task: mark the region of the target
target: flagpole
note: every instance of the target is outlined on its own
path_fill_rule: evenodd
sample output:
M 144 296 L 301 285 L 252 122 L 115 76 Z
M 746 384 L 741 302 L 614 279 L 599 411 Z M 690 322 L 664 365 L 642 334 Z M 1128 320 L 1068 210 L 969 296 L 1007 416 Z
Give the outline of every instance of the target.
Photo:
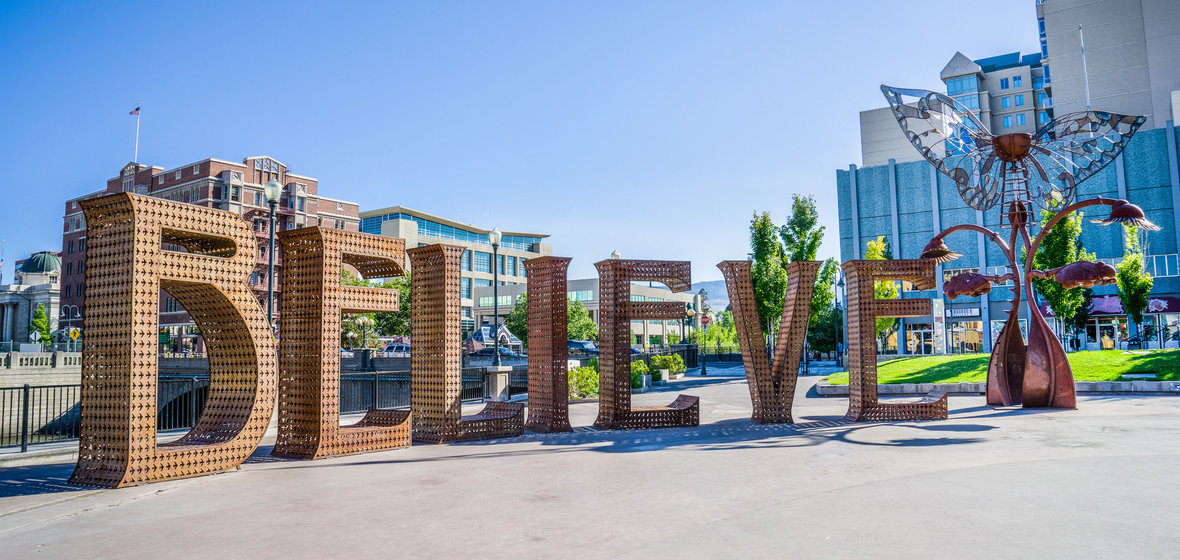
M 133 162 L 138 162 L 138 142 L 139 138 L 140 118 L 141 118 L 140 113 L 142 105 L 141 103 L 137 108 L 136 115 L 137 119 L 136 130 L 135 146 Z

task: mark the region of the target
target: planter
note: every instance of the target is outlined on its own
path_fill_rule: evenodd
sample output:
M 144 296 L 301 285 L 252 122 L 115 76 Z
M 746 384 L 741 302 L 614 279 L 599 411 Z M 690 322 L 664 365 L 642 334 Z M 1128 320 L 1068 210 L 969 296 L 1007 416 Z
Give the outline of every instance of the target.
M 672 377 L 669 369 L 662 369 L 660 370 L 661 374 L 661 379 L 665 382 L 670 379 L 672 379 Z

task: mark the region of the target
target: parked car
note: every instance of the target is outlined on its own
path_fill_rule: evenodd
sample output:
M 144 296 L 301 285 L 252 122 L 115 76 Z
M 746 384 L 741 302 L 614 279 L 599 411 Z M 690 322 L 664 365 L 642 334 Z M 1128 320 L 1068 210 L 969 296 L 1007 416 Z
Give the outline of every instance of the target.
M 405 344 L 389 344 L 383 349 L 383 353 L 388 357 L 410 357 L 410 346 Z
M 501 358 L 524 358 L 528 355 L 515 352 L 507 348 L 500 347 L 499 352 Z M 486 347 L 469 354 L 472 357 L 492 357 L 495 349 L 494 347 Z
M 567 346 L 569 354 L 574 355 L 599 355 L 599 350 L 593 341 L 585 341 L 569 340 Z

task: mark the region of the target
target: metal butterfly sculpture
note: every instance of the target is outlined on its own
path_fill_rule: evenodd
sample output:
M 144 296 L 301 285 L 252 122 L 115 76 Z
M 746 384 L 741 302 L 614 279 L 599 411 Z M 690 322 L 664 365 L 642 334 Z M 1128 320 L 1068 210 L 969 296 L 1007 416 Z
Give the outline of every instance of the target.
M 981 212 L 1001 204 L 1001 225 L 1010 229 L 1007 243 L 997 232 L 976 224 L 955 224 L 932 238 L 919 257 L 945 263 L 963 255 L 951 250 L 942 239 L 958 230 L 980 232 L 997 245 L 1008 262 L 1008 274 L 988 276 L 973 272 L 960 273 L 943 284 L 943 291 L 951 299 L 961 295 L 978 297 L 989 292 L 992 285 L 1015 280 L 1009 317 L 996 340 L 988 367 L 986 395 L 988 404 L 1002 406 L 1076 408 L 1076 400 L 1072 373 L 1060 340 L 1045 321 L 1032 290 L 1032 278 L 1052 279 L 1067 289 L 1113 283 L 1115 275 L 1110 265 L 1080 261 L 1048 271 L 1034 270 L 1032 257 L 1019 264 L 1017 247 L 1034 256 L 1045 237 L 1060 220 L 1079 209 L 1100 204 L 1112 207 L 1108 218 L 1091 221 L 1105 225 L 1116 223 L 1158 231 L 1140 208 L 1126 201 L 1099 197 L 1072 203 L 1078 184 L 1091 177 L 1117 158 L 1146 118 L 1099 111 L 1072 113 L 1057 118 L 1034 133 L 992 134 L 974 113 L 947 95 L 925 90 L 881 87 L 906 137 L 931 164 L 954 180 L 964 202 Z M 1054 213 L 1033 241 L 1028 233 L 1033 203 Z M 1018 323 L 1021 292 L 1028 294 L 1029 339 L 1026 347 Z
M 954 180 L 962 198 L 971 208 L 987 211 L 1003 199 L 1006 219 L 1012 202 L 1034 202 L 1043 208 L 1068 204 L 1074 197 L 1077 184 L 1096 174 L 1118 156 L 1138 128 L 1146 121 L 1145 117 L 1094 111 L 1067 114 L 1051 121 L 1034 133 L 1015 133 L 995 135 L 968 109 L 951 97 L 933 91 L 895 88 L 882 85 L 882 90 L 905 135 L 920 153 L 942 172 Z

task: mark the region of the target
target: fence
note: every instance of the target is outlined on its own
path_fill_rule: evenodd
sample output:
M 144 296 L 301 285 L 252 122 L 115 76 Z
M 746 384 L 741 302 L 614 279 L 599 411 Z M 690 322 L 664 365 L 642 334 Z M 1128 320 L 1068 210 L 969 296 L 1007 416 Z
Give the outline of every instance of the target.
M 0 447 L 20 446 L 23 453 L 30 444 L 42 443 L 78 437 L 78 403 L 81 385 L 66 385 L 32 386 L 26 384 L 22 387 L 0 388 Z
M 510 398 L 514 396 L 528 393 L 528 365 L 518 365 L 513 367 L 509 375 L 508 396 Z

